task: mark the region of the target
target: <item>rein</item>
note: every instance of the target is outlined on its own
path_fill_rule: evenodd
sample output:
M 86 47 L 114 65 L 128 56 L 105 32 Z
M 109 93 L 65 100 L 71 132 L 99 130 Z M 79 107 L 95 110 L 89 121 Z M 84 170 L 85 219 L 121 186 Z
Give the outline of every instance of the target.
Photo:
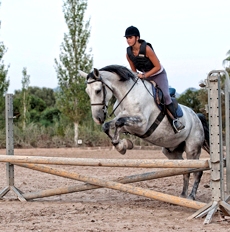
M 105 101 L 106 95 L 106 90 L 105 85 L 113 94 L 113 90 L 105 83 L 101 77 L 100 75 L 100 78 L 89 82 L 87 80 L 86 84 L 91 84 L 98 81 L 102 83 L 103 89 L 103 99 L 102 103 L 95 103 L 91 104 L 91 106 L 102 105 L 103 105 L 103 108 L 102 108 L 104 112 L 105 116 L 106 116 L 108 106 L 107 106 Z M 116 110 L 120 105 L 122 102 L 130 92 L 133 88 L 137 82 L 139 78 L 137 77 L 134 83 L 127 93 L 124 96 L 109 116 L 110 118 L 113 115 Z

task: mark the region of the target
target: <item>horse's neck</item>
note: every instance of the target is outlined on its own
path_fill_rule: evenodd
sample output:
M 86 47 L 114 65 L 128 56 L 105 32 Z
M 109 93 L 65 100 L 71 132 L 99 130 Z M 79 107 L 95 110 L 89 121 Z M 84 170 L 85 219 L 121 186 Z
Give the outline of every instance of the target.
M 131 87 L 128 86 L 131 86 L 131 81 L 124 81 L 126 82 L 119 81 L 118 77 L 114 74 L 110 74 L 109 76 L 108 73 L 105 79 L 103 79 L 106 85 L 112 90 L 113 94 L 118 101 L 122 99 L 127 92 L 128 92 Z

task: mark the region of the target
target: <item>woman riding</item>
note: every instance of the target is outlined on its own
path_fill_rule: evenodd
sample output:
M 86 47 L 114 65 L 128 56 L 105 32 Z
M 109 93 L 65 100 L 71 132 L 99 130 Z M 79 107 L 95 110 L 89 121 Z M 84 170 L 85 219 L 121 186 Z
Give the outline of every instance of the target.
M 145 40 L 140 39 L 140 32 L 135 26 L 131 26 L 126 29 L 125 34 L 126 39 L 128 44 L 126 57 L 128 61 L 133 72 L 137 72 L 137 70 L 141 72 L 136 75 L 140 78 L 150 81 L 154 81 L 162 91 L 164 96 L 165 102 L 167 108 L 173 116 L 173 125 L 177 132 L 181 131 L 185 126 L 181 123 L 177 117 L 176 111 L 172 102 L 171 98 L 169 94 L 168 81 L 167 74 L 156 55 L 150 44 L 147 44 Z

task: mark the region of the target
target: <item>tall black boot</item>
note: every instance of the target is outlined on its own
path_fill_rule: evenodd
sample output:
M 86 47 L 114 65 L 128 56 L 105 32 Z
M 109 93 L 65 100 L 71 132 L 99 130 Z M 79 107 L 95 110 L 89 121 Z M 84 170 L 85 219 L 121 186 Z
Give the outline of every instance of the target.
M 173 125 L 177 132 L 179 132 L 185 128 L 185 126 L 181 123 L 177 117 L 176 111 L 174 107 L 173 103 L 168 104 L 170 105 L 166 105 L 167 108 L 170 112 L 173 118 L 172 117 L 173 121 Z

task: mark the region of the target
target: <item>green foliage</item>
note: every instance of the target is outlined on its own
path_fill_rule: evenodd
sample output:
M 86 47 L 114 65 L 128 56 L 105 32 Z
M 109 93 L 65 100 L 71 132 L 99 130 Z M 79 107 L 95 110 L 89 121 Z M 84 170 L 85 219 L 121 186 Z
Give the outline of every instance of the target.
M 30 117 L 30 119 L 28 123 L 37 123 L 46 126 L 51 126 L 59 120 L 60 116 L 60 111 L 56 108 L 55 94 L 53 90 L 48 88 L 29 87 L 28 89 L 29 101 L 28 113 Z M 18 90 L 16 92 L 15 90 L 14 101 L 14 114 L 16 117 L 15 123 L 20 127 L 21 123 L 21 115 L 20 111 L 22 106 L 21 103 L 22 99 L 22 95 L 23 91 Z
M 41 114 L 40 119 L 40 123 L 45 126 L 48 127 L 46 126 L 51 126 L 54 122 L 59 121 L 60 113 L 60 112 L 57 108 L 53 107 L 48 107 L 50 108 L 46 108 Z
M 203 108 L 203 107 L 200 102 L 198 98 L 198 92 L 200 92 L 191 88 L 190 88 L 186 90 L 186 92 L 180 95 L 177 100 L 178 100 L 179 103 L 191 108 L 192 109 L 196 112 L 196 113 L 201 112 L 201 108 Z
M 28 89 L 30 81 L 30 77 L 27 73 L 27 69 L 25 68 L 23 68 L 22 75 L 23 73 L 23 77 L 21 82 L 22 84 L 21 98 L 20 105 L 20 112 L 22 124 L 23 129 L 25 129 L 26 125 L 29 121 L 29 117 L 30 117 L 29 113 L 30 103 L 30 98 L 28 93 Z
M 4 62 L 3 57 L 7 50 L 6 48 L 2 42 L 0 42 L 0 120 L 4 119 L 2 117 L 2 116 L 4 117 L 5 100 L 4 96 L 8 89 L 10 82 L 7 78 L 8 70 L 9 66 L 5 66 Z
M 90 105 L 85 102 L 89 102 L 88 97 L 85 91 L 85 79 L 78 75 L 78 70 L 83 70 L 88 73 L 92 68 L 92 60 L 91 55 L 86 53 L 88 40 L 90 36 L 89 25 L 90 20 L 84 22 L 84 14 L 87 7 L 87 0 L 64 0 L 63 11 L 65 19 L 68 29 L 68 33 L 64 33 L 64 40 L 61 45 L 61 52 L 59 57 L 60 63 L 56 58 L 55 61 L 56 69 L 59 87 L 56 97 L 57 97 L 57 105 L 60 111 L 68 117 L 71 121 L 76 122 L 81 124 L 85 120 L 85 115 L 90 112 Z
M 44 104 L 48 107 L 51 107 L 55 105 L 56 101 L 55 97 L 55 93 L 53 89 L 49 88 L 44 88 L 46 87 L 41 88 L 37 87 L 29 87 L 29 91 L 30 95 L 36 96 L 37 98 L 41 99 L 46 103 Z
M 224 59 L 222 65 L 223 63 L 223 65 L 226 69 L 230 69 L 230 49 L 226 54 L 226 58 Z

